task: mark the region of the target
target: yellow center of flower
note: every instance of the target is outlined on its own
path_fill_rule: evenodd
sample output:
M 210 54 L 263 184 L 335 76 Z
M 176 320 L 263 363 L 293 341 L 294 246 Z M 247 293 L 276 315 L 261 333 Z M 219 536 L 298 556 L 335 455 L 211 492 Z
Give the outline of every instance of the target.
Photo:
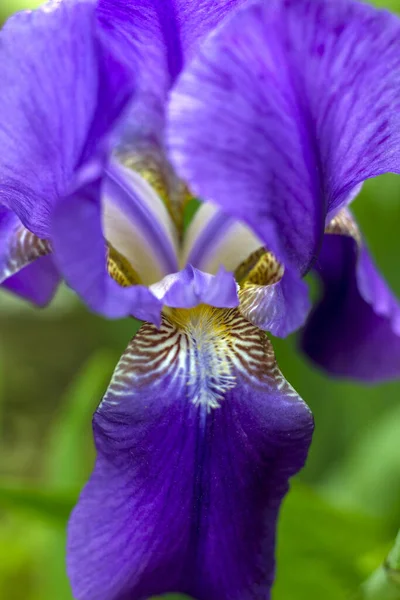
M 284 272 L 284 268 L 277 260 L 275 256 L 264 248 L 260 248 L 254 252 L 244 261 L 238 267 L 235 272 L 236 279 L 241 286 L 244 286 L 249 284 L 260 285 L 270 285 L 279 281 L 283 276 Z

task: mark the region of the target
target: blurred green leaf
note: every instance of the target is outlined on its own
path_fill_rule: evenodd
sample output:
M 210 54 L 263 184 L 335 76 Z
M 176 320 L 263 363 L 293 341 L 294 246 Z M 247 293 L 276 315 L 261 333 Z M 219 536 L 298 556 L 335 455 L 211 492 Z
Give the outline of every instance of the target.
M 292 488 L 284 503 L 278 527 L 277 579 L 273 595 L 273 600 L 307 600 L 311 598 L 327 600 L 339 600 L 349 598 L 356 590 L 366 575 L 363 568 L 363 557 L 381 544 L 384 535 L 381 522 L 372 518 L 337 509 L 322 499 L 314 492 L 300 484 L 295 484 Z
M 384 516 L 398 509 L 400 498 L 400 454 L 399 450 L 400 428 L 400 406 L 396 405 L 387 410 L 382 417 L 374 420 L 349 451 L 345 462 L 341 463 L 331 474 L 322 481 L 321 487 L 325 494 L 336 501 L 353 508 L 358 509 L 363 507 L 365 511 Z
M 52 486 L 73 487 L 83 484 L 87 478 L 93 455 L 91 424 L 92 415 L 100 402 L 110 380 L 115 364 L 114 354 L 100 351 L 89 360 L 70 387 L 62 404 L 62 409 L 56 422 L 53 427 L 47 451 L 47 480 Z
M 400 600 L 400 531 L 393 546 L 384 562 L 363 585 L 361 589 L 361 594 L 364 600 Z
M 2 2 L 0 6 L 0 22 L 5 19 L 12 13 L 20 10 L 24 10 L 34 8 L 44 3 L 43 0 L 9 0 L 4 3 Z
M 71 385 L 62 404 L 63 408 L 53 428 L 48 446 L 47 459 L 47 481 L 57 489 L 73 489 L 77 486 L 82 487 L 89 475 L 94 454 L 93 447 L 91 424 L 92 414 L 100 402 L 108 384 L 115 365 L 115 358 L 113 353 L 99 351 L 86 364 Z M 49 531 L 47 536 L 44 561 L 50 567 L 44 571 L 40 565 L 38 571 L 38 576 L 41 580 L 40 586 L 46 598 L 57 598 L 57 600 L 72 600 L 71 592 L 65 569 L 66 558 L 65 554 L 66 534 L 64 529 L 63 532 Z
M 184 211 L 183 222 L 183 226 L 185 232 L 187 228 L 188 228 L 196 213 L 200 207 L 201 206 L 201 202 L 196 198 L 191 198 L 187 204 L 186 205 Z
M 7 483 L 0 480 L 0 506 L 14 512 L 21 512 L 30 514 L 34 517 L 60 525 L 64 527 L 68 517 L 76 499 L 76 494 L 23 486 L 18 484 Z

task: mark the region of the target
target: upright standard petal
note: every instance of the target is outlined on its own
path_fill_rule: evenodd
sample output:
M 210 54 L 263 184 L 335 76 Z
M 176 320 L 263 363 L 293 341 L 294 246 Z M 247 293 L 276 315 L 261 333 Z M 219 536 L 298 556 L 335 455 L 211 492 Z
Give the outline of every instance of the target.
M 135 97 L 128 121 L 125 125 L 123 138 L 128 146 L 132 145 L 163 144 L 165 104 L 169 90 L 182 69 L 184 63 L 193 53 L 201 39 L 226 16 L 242 0 L 174 0 L 99 0 L 98 7 L 99 18 L 104 28 L 116 39 L 130 59 L 138 80 L 138 93 Z
M 346 208 L 342 210 L 329 225 L 315 271 L 322 281 L 323 287 L 322 298 L 315 308 L 303 332 L 302 347 L 317 365 L 336 375 L 374 382 L 400 377 L 400 305 L 375 267 L 353 218 Z
M 235 12 L 206 42 L 194 59 L 184 71 L 173 92 L 169 113 L 168 143 L 173 162 L 179 175 L 187 181 L 194 194 L 219 204 L 223 210 L 246 222 L 272 251 L 286 264 L 305 272 L 315 259 L 322 243 L 326 214 L 346 201 L 350 191 L 363 180 L 387 171 L 400 172 L 400 22 L 397 17 L 351 0 L 256 0 Z
M 276 522 L 280 504 L 288 488 L 288 479 L 303 466 L 311 439 L 313 423 L 310 411 L 280 374 L 268 338 L 237 312 L 201 307 L 193 311 L 171 311 L 159 331 L 146 323 L 131 343 L 118 366 L 110 387 L 94 418 L 97 459 L 94 472 L 73 513 L 69 526 L 68 567 L 75 599 L 80 600 L 140 600 L 166 592 L 184 592 L 199 600 L 268 600 L 274 576 L 274 553 Z
M 0 143 L 2 150 L 0 161 L 0 203 L 13 209 L 25 226 L 40 237 L 49 238 L 51 210 L 57 200 L 72 190 L 76 171 L 86 163 L 91 162 L 91 173 L 101 166 L 106 139 L 110 129 L 130 96 L 132 86 L 131 75 L 114 57 L 107 39 L 107 47 L 102 43 L 95 16 L 95 3 L 90 0 L 66 0 L 47 4 L 35 11 L 19 13 L 10 19 L 0 34 L 0 78 L 2 83 L 0 93 Z

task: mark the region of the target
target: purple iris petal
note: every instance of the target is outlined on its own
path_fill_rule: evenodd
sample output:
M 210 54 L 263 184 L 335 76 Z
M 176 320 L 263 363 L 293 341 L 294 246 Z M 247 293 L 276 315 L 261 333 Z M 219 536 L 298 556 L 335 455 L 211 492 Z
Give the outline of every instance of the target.
M 83 298 L 90 308 L 111 318 L 133 315 L 137 318 L 159 324 L 162 305 L 190 308 L 204 302 L 217 307 L 233 307 L 238 305 L 237 286 L 233 276 L 222 269 L 215 276 L 204 273 L 188 265 L 183 271 L 167 275 L 149 288 L 143 285 L 133 285 L 129 287 L 122 287 L 111 278 L 107 269 L 106 246 L 102 224 L 102 210 L 99 198 L 102 184 L 98 181 L 80 189 L 79 195 L 73 194 L 59 203 L 54 212 L 53 223 L 54 256 L 58 267 L 63 274 L 68 284 Z M 120 209 L 124 211 L 127 220 L 146 222 L 146 227 L 153 227 L 151 239 L 164 243 L 160 224 L 147 218 L 146 207 L 143 203 L 134 186 L 119 185 L 117 177 L 106 181 L 104 188 L 109 196 L 109 202 L 115 201 Z M 177 265 L 174 263 L 169 267 L 174 271 Z
M 218 252 L 218 246 L 223 242 L 224 238 L 229 232 L 232 225 L 236 222 L 232 217 L 218 210 L 205 224 L 201 229 L 188 254 L 187 262 L 196 266 L 204 265 L 209 257 Z
M 12 208 L 26 226 L 40 237 L 49 237 L 51 211 L 57 199 L 71 191 L 77 169 L 87 162 L 92 161 L 92 170 L 101 169 L 107 134 L 131 95 L 131 75 L 114 57 L 110 50 L 110 40 L 105 47 L 100 38 L 101 30 L 97 31 L 95 15 L 95 3 L 90 0 L 72 0 L 67 2 L 56 2 L 47 4 L 38 10 L 20 13 L 10 19 L 1 32 L 0 43 L 0 78 L 2 83 L 0 97 L 0 144 L 2 148 L 0 163 L 0 203 Z
M 303 333 L 302 346 L 304 351 L 320 366 L 332 374 L 374 382 L 399 377 L 400 373 L 400 306 L 376 269 L 366 248 L 362 248 L 358 259 L 356 242 L 350 237 L 326 234 L 316 269 L 322 280 L 324 288 L 322 299 L 313 312 Z
M 245 283 L 240 292 L 240 310 L 245 317 L 258 327 L 280 337 L 285 337 L 302 326 L 308 315 L 310 308 L 310 303 L 307 285 L 296 275 L 287 270 L 281 280 L 276 283 L 272 283 L 273 278 L 281 268 L 274 258 L 270 256 L 270 261 L 276 268 L 270 268 L 270 282 L 264 272 L 264 285 Z M 189 243 L 186 249 L 187 261 L 200 269 L 215 271 L 215 264 L 222 265 L 234 271 L 254 253 L 262 248 L 262 242 L 244 225 L 221 211 L 211 212 L 209 205 L 203 204 L 191 225 L 196 230 L 192 235 L 188 232 Z
M 290 271 L 286 271 L 282 279 L 278 282 L 267 286 L 251 285 L 242 291 L 240 309 L 242 314 L 260 329 L 267 331 L 278 337 L 285 337 L 297 330 L 303 325 L 311 308 L 307 284 Z
M 19 219 L 12 211 L 0 206 L 0 283 L 24 266 L 25 266 L 26 262 L 23 257 L 17 255 L 16 257 L 13 251 L 15 244 L 18 230 L 23 227 Z
M 53 225 L 54 255 L 57 265 L 68 283 L 85 301 L 92 310 L 99 312 L 110 318 L 117 318 L 131 314 L 139 319 L 147 320 L 156 324 L 160 322 L 161 303 L 143 284 L 124 288 L 111 278 L 107 270 L 106 247 L 101 221 L 100 182 L 97 181 L 81 189 L 79 195 L 74 194 L 60 202 L 53 214 Z
M 41 306 L 46 304 L 52 299 L 60 281 L 60 277 L 51 257 L 45 256 L 50 251 L 46 242 L 39 239 L 33 234 L 24 228 L 20 220 L 12 211 L 0 206 L 0 284 L 7 289 Z
M 169 115 L 168 145 L 177 171 L 189 184 L 195 194 L 219 204 L 223 210 L 248 223 L 265 244 L 285 263 L 305 271 L 316 257 L 323 239 L 324 223 L 327 212 L 341 205 L 355 186 L 367 178 L 389 171 L 400 172 L 400 22 L 396 16 L 350 0 L 273 0 L 266 2 L 258 0 L 235 12 L 207 41 L 183 73 L 173 92 Z
M 244 0 L 156 0 L 99 0 L 98 7 L 99 19 L 103 26 L 118 42 L 134 68 L 138 86 L 138 93 L 135 97 L 130 113 L 130 117 L 125 124 L 122 137 L 127 143 L 136 145 L 152 143 L 163 145 L 165 103 L 169 90 L 180 72 L 185 61 L 190 58 L 201 39 L 224 18 L 227 13 Z
M 166 306 L 180 308 L 191 308 L 201 304 L 207 304 L 211 306 L 223 308 L 233 308 L 239 305 L 238 288 L 234 276 L 221 267 L 216 275 L 205 273 L 188 264 L 181 272 L 168 275 L 161 281 L 151 286 L 151 290 Z
M 74 596 L 78 600 L 141 600 L 166 592 L 184 592 L 199 600 L 268 600 L 274 576 L 274 554 L 276 521 L 280 504 L 288 489 L 288 479 L 304 465 L 313 427 L 311 413 L 282 376 L 276 366 L 272 351 L 265 335 L 233 311 L 219 311 L 227 316 L 220 322 L 226 337 L 220 337 L 213 329 L 212 316 L 196 313 L 194 329 L 179 330 L 165 321 L 160 331 L 146 323 L 128 348 L 115 372 L 111 385 L 94 418 L 97 459 L 94 471 L 72 515 L 69 527 L 68 565 Z M 232 358 L 231 373 L 225 372 L 222 357 Z M 217 399 L 217 406 L 209 410 L 208 402 Z M 217 347 L 225 341 L 228 345 L 215 354 Z
M 155 193 L 146 204 L 144 196 L 146 191 L 138 186 L 140 182 L 151 192 L 147 183 L 127 169 L 113 163 L 106 171 L 104 182 L 104 192 L 124 214 L 126 219 L 131 223 L 133 228 L 145 238 L 146 242 L 154 251 L 161 269 L 166 273 L 174 272 L 178 269 L 177 252 L 176 248 L 160 218 L 157 210 Z M 158 203 L 163 207 L 162 201 L 158 198 Z M 168 211 L 165 211 L 167 219 L 169 219 Z
M 25 267 L 2 283 L 1 286 L 11 292 L 39 306 L 46 306 L 53 298 L 57 290 L 61 280 L 60 275 L 54 264 L 52 256 L 45 256 L 40 258 L 33 263 Z

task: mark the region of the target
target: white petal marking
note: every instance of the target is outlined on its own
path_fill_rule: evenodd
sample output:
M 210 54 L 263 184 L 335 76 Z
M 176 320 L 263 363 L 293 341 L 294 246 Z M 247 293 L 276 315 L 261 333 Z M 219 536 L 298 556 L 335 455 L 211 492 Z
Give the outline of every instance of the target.
M 201 306 L 194 309 L 183 310 L 173 309 L 164 318 L 161 328 L 145 323 L 130 344 L 117 367 L 111 384 L 104 398 L 103 403 L 116 405 L 124 401 L 124 397 L 133 394 L 139 394 L 142 386 L 162 386 L 163 394 L 173 393 L 177 397 L 184 396 L 190 402 L 209 411 L 219 408 L 228 391 L 236 386 L 238 377 L 247 380 L 250 385 L 277 389 L 287 396 L 298 398 L 297 394 L 282 375 L 277 365 L 271 344 L 266 335 L 248 321 L 235 309 L 230 310 Z

